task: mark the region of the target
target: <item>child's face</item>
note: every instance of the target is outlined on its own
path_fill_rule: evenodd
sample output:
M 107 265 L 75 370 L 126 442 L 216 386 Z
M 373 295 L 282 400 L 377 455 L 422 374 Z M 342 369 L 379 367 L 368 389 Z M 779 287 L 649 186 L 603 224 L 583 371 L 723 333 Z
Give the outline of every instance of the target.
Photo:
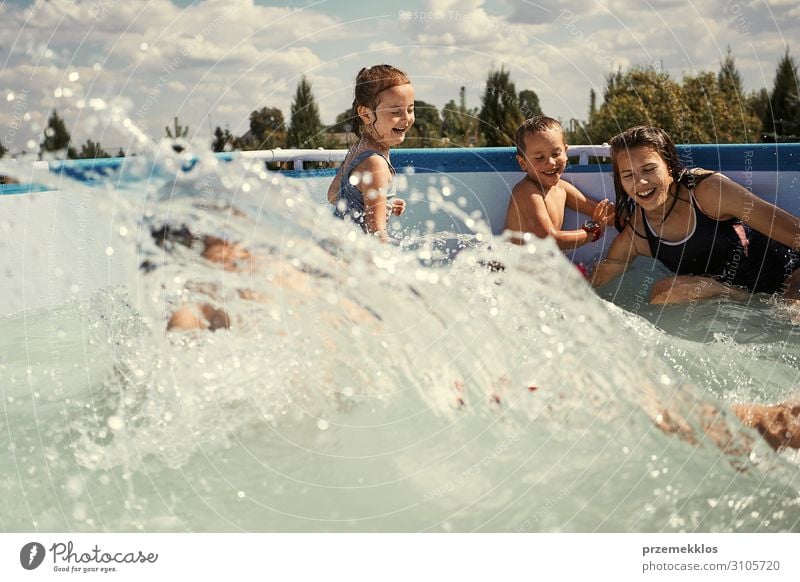
M 616 165 L 623 188 L 627 195 L 647 211 L 657 209 L 666 203 L 669 195 L 669 190 L 674 181 L 666 163 L 657 150 L 650 147 L 641 146 L 619 152 L 616 156 Z
M 404 141 L 407 130 L 412 126 L 415 120 L 414 113 L 414 91 L 411 83 L 392 87 L 383 91 L 378 95 L 377 104 L 375 110 L 369 117 L 371 128 L 371 135 L 377 140 L 387 147 L 392 147 L 400 144 Z
M 538 182 L 544 187 L 551 187 L 557 184 L 566 168 L 567 158 L 567 146 L 564 141 L 562 133 L 558 128 L 553 128 L 543 131 L 525 135 L 525 157 L 516 155 L 521 168 L 532 179 Z

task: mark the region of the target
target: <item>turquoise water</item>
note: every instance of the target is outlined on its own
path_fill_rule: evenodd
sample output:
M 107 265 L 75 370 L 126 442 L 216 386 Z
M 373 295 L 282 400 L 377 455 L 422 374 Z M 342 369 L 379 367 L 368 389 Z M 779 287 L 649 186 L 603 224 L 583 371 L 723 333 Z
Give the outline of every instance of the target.
M 759 296 L 749 303 L 718 301 L 680 307 L 653 307 L 638 299 L 645 281 L 659 274 L 643 263 L 622 284 L 594 292 L 548 240 L 521 250 L 490 237 L 394 230 L 395 244 L 382 246 L 335 219 L 295 181 L 284 181 L 254 165 L 205 166 L 176 179 L 155 178 L 141 159 L 131 179 L 92 187 L 61 181 L 61 191 L 94 201 L 110 231 L 128 233 L 115 239 L 115 256 L 131 257 L 129 285 L 106 287 L 53 308 L 27 310 L 1 318 L 0 351 L 0 528 L 12 531 L 800 531 L 800 461 L 794 452 L 775 453 L 752 431 L 742 428 L 727 406 L 737 401 L 778 402 L 796 394 L 800 372 L 797 333 L 777 300 Z M 243 242 L 258 258 L 231 272 L 201 258 L 199 245 L 158 247 L 149 232 L 166 223 Z M 230 314 L 231 330 L 166 334 L 166 321 L 178 305 L 206 301 Z M 710 410 L 731 436 L 724 452 L 702 432 Z M 685 439 L 661 431 L 653 420 L 665 414 L 683 421 Z M 503 262 L 503 272 L 486 268 L 487 261 Z M 454 260 L 446 249 L 462 248 Z

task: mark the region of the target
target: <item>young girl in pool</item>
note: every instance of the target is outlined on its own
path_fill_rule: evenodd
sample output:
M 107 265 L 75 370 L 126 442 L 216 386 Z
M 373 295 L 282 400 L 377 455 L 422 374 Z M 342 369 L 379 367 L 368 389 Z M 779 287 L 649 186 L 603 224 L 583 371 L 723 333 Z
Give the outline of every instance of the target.
M 328 201 L 335 206 L 335 215 L 341 218 L 349 217 L 369 233 L 386 240 L 386 226 L 389 215 L 401 215 L 405 209 L 405 201 L 395 198 L 391 184 L 395 172 L 389 160 L 389 149 L 402 143 L 407 132 L 414 122 L 414 91 L 409 79 L 401 70 L 389 65 L 378 65 L 361 69 L 356 77 L 353 110 L 354 131 L 359 138 L 358 142 L 351 148 L 328 190 Z
M 800 219 L 763 200 L 721 174 L 700 169 L 689 170 L 683 167 L 673 141 L 664 130 L 637 125 L 610 140 L 616 198 L 615 226 L 620 233 L 610 247 L 607 258 L 600 263 L 593 276 L 593 286 L 600 286 L 625 271 L 636 256 L 654 257 L 677 275 L 655 283 L 651 293 L 651 303 L 680 303 L 724 295 L 731 295 L 742 298 L 753 292 L 782 293 L 787 300 L 800 300 Z

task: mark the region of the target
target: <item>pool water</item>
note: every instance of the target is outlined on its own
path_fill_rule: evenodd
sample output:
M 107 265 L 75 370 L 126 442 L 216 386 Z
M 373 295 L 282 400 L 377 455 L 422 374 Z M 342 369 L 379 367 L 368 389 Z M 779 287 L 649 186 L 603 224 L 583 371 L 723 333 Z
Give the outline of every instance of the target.
M 392 229 L 393 244 L 381 245 L 333 216 L 301 181 L 274 175 L 249 162 L 201 165 L 177 177 L 152 171 L 174 163 L 159 157 L 139 160 L 119 175 L 92 185 L 59 178 L 60 201 L 84 200 L 95 217 L 84 237 L 103 239 L 117 275 L 89 294 L 69 298 L 70 272 L 46 279 L 58 304 L 18 311 L 0 318 L 0 391 L 0 528 L 14 531 L 800 531 L 800 459 L 794 451 L 774 452 L 754 431 L 742 427 L 728 406 L 738 402 L 778 403 L 797 394 L 800 374 L 798 335 L 779 300 L 760 295 L 745 303 L 722 300 L 684 306 L 651 306 L 644 300 L 646 287 L 666 272 L 642 262 L 624 279 L 595 293 L 550 240 L 520 248 L 506 243 L 476 222 L 472 232 L 443 233 L 434 223 Z M 181 305 L 206 303 L 227 311 L 231 329 L 166 334 L 168 317 Z M 239 241 L 256 257 L 229 271 L 201 257 L 203 234 Z M 172 240 L 160 247 L 150 233 L 166 224 L 187 227 L 197 239 L 191 247 Z M 731 436 L 723 449 L 703 432 L 710 413 Z M 31 238 L 22 251 L 47 258 L 49 243 Z M 656 426 L 665 417 L 680 419 L 681 431 L 669 433 Z M 464 212 L 454 200 L 436 202 L 455 217 Z M 5 288 L 10 301 L 23 289 L 19 276 Z M 411 207 L 427 203 L 407 192 Z

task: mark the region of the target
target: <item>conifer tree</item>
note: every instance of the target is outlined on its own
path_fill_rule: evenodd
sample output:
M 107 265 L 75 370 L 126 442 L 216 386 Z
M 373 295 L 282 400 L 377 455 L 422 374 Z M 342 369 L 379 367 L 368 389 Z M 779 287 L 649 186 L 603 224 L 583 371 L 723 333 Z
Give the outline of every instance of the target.
M 459 91 L 459 100 L 458 104 L 453 100 L 449 101 L 442 110 L 442 135 L 449 140 L 450 145 L 466 147 L 479 145 L 479 130 L 478 109 L 466 107 L 466 90 L 463 85 Z
M 533 117 L 537 115 L 542 115 L 542 110 L 540 104 L 538 95 L 533 90 L 524 90 L 519 93 L 519 107 L 523 117 L 525 119 Z
M 111 157 L 101 146 L 99 142 L 94 142 L 89 138 L 86 143 L 81 148 L 79 158 L 86 159 L 108 158 Z
M 482 107 L 479 114 L 481 124 L 480 129 L 487 146 L 509 146 L 513 144 L 513 140 L 516 130 L 523 120 L 514 83 L 510 79 L 510 73 L 502 68 L 498 71 L 490 71 L 487 81 L 486 89 L 482 98 Z
M 41 153 L 52 153 L 63 152 L 66 154 L 66 158 L 73 159 L 77 158 L 77 154 L 74 148 L 71 147 L 71 135 L 67 130 L 63 120 L 54 109 L 48 120 L 44 139 L 40 145 Z
M 735 58 L 729 46 L 726 55 L 720 66 L 720 70 L 717 77 L 718 83 L 721 90 L 725 93 L 733 97 L 741 98 L 743 94 L 743 90 L 741 78 L 735 63 Z
M 318 108 L 313 95 L 311 84 L 306 77 L 302 76 L 297 88 L 291 108 L 290 124 L 287 137 L 287 145 L 291 148 L 315 148 L 322 144 L 324 135 L 322 137 L 323 126 L 320 119 Z
M 777 67 L 773 88 L 769 96 L 769 107 L 762 120 L 766 141 L 787 141 L 800 138 L 800 92 L 798 80 L 797 66 L 787 50 Z

